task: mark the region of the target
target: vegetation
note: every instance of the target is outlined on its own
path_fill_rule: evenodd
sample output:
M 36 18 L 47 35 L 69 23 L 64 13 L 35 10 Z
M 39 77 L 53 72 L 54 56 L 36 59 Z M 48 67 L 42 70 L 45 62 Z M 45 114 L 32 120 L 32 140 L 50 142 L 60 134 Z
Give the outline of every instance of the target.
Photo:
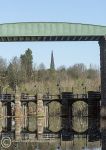
M 53 53 L 53 51 L 51 57 L 50 69 L 46 69 L 45 65 L 42 63 L 38 66 L 40 67 L 35 67 L 33 64 L 33 56 L 32 51 L 28 48 L 25 52 L 25 53 L 20 55 L 20 59 L 15 56 L 8 65 L 6 62 L 7 61 L 0 57 L 0 82 L 1 88 L 0 88 L 3 92 L 13 90 L 15 89 L 15 85 L 17 84 L 20 90 L 20 92 L 28 92 L 32 94 L 37 93 L 35 92 L 39 89 L 43 93 L 49 92 L 55 94 L 59 92 L 60 91 L 73 91 L 76 93 L 83 93 L 89 90 L 99 90 L 100 84 L 100 73 L 99 69 L 92 65 L 88 68 L 83 64 L 76 64 L 67 68 L 64 66 L 60 66 L 59 68 L 55 69 Z

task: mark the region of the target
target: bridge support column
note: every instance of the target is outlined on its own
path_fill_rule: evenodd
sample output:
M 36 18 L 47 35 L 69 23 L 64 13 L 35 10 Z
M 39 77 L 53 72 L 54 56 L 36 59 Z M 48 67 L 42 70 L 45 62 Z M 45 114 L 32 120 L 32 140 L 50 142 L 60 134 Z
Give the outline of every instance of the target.
M 101 74 L 101 115 L 102 117 L 106 117 L 106 37 L 103 38 L 103 39 L 99 41 L 100 51 L 100 60 Z
M 42 139 L 43 129 L 44 124 L 43 126 L 44 123 L 44 110 L 42 98 L 42 94 L 38 93 L 40 94 L 37 94 L 37 137 L 38 141 L 40 139 Z
M 2 106 L 2 102 L 0 100 L 0 134 L 2 131 L 2 119 L 3 115 Z
M 11 131 L 12 121 L 12 117 L 11 106 L 11 102 L 7 103 L 7 114 L 8 118 L 7 119 L 7 130 L 10 131 Z
M 28 125 L 27 120 L 27 103 L 23 103 L 25 104 L 22 104 L 22 108 L 23 116 L 23 128 L 26 129 L 27 129 Z
M 89 142 L 92 141 L 90 142 L 94 141 L 98 141 L 100 138 L 100 97 L 101 99 L 100 94 L 100 92 L 90 91 L 88 91 L 88 140 Z
M 101 126 L 101 130 L 102 134 L 101 132 L 102 138 L 102 150 L 106 150 L 106 36 L 101 40 L 99 41 L 100 49 L 100 58 L 101 72 L 101 119 L 102 117 Z
M 47 128 L 48 128 L 48 106 L 44 105 L 44 127 Z
M 63 126 L 62 135 L 62 139 L 64 140 L 65 139 L 69 139 L 67 140 L 71 139 L 72 140 L 73 139 L 72 126 L 72 109 L 73 97 L 73 93 L 71 92 L 62 92 L 62 106 L 61 110 L 62 114 L 62 128 Z
M 2 124 L 3 130 L 7 130 L 7 108 L 6 103 L 3 103 L 2 105 L 3 115 L 3 119 Z
M 100 92 L 90 91 L 88 91 L 88 117 L 91 118 L 100 118 L 100 98 L 101 100 Z
M 20 135 L 21 131 L 21 124 L 22 126 L 21 122 L 22 124 L 21 119 L 22 119 L 21 116 L 22 115 L 21 106 L 20 97 L 18 93 L 16 93 L 15 100 L 15 137 L 16 141 L 20 141 L 21 139 L 21 133 Z

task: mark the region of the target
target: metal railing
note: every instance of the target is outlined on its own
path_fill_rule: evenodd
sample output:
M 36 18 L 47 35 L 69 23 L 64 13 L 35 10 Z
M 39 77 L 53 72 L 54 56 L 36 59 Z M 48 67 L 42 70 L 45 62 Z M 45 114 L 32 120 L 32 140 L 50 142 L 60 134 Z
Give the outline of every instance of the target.
M 88 96 L 87 94 L 73 94 L 73 99 L 82 99 L 80 98 L 84 99 L 85 97 L 85 99 L 89 97 Z
M 43 100 L 55 100 L 60 98 L 60 95 L 43 95 Z
M 60 134 L 52 134 L 44 133 L 43 136 L 44 139 L 48 139 L 59 138 L 60 136 Z
M 34 101 L 38 98 L 35 96 L 23 93 L 21 95 L 21 101 Z
M 9 94 L 0 94 L 0 101 L 10 101 L 15 100 L 15 95 Z

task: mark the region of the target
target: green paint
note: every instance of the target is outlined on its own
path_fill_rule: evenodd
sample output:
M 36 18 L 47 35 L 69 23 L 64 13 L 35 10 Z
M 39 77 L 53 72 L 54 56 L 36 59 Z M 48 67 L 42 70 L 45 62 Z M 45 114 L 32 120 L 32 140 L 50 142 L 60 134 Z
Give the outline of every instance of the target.
M 74 23 L 56 22 L 27 22 L 25 23 L 14 23 L 0 24 L 0 37 L 4 37 L 13 36 L 11 37 L 20 36 L 102 36 L 106 35 L 106 26 L 94 25 L 86 24 Z

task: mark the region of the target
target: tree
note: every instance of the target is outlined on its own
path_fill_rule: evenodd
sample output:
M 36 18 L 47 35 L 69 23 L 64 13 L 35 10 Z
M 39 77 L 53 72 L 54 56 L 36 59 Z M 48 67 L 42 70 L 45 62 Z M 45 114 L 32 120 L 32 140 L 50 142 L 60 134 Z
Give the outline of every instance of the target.
M 38 68 L 40 70 L 45 70 L 46 67 L 45 66 L 43 63 L 41 63 Z
M 14 89 L 15 84 L 19 85 L 17 84 L 19 84 L 21 80 L 20 71 L 20 60 L 16 57 L 14 57 L 10 63 L 7 69 L 8 75 L 8 80 L 10 87 Z
M 32 66 L 33 60 L 32 51 L 28 48 L 29 49 L 24 52 L 26 53 L 20 56 L 21 62 L 21 71 L 24 78 L 25 79 L 26 79 L 30 80 L 32 75 Z
M 0 72 L 5 72 L 7 67 L 6 60 L 1 57 L 0 58 Z
M 82 78 L 85 76 L 86 70 L 86 66 L 82 63 L 78 64 L 76 64 L 71 67 L 68 68 L 68 73 L 71 77 L 75 79 Z
M 94 79 L 99 77 L 100 75 L 100 73 L 96 66 L 94 66 L 90 64 L 90 66 L 87 71 L 87 78 L 90 79 Z
M 59 67 L 56 72 L 57 72 L 56 77 L 57 75 L 57 80 L 61 81 L 65 81 L 67 78 L 67 70 L 65 66 L 63 65 Z
M 1 57 L 0 58 L 0 84 L 3 85 L 6 83 L 7 73 L 7 67 L 6 60 Z

